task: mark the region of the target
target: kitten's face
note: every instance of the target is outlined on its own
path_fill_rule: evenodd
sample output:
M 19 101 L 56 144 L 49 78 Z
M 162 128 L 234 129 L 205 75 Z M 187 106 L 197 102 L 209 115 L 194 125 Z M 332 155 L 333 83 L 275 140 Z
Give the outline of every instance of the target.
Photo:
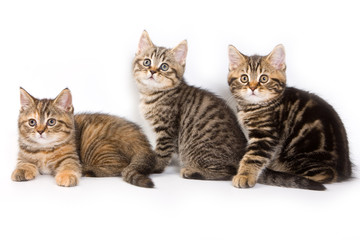
M 242 54 L 233 46 L 229 46 L 229 67 L 228 82 L 232 93 L 235 98 L 243 104 L 260 104 L 269 102 L 280 97 L 285 89 L 286 84 L 285 65 L 285 52 L 282 45 L 277 45 L 269 55 L 265 56 L 259 56 L 255 55 L 249 57 Z
M 187 45 L 186 41 L 181 42 L 177 47 L 170 49 L 155 46 L 151 41 L 146 31 L 144 31 L 141 37 L 138 50 L 133 63 L 133 74 L 140 90 L 141 91 L 160 91 L 174 88 L 181 83 L 185 68 L 185 63 L 187 51 Z
M 20 93 L 21 106 L 18 124 L 20 137 L 20 141 L 25 144 L 37 148 L 48 148 L 68 140 L 74 133 L 73 109 L 71 101 L 71 92 L 67 89 L 63 90 L 56 99 L 42 99 L 40 100 L 33 97 L 21 88 Z

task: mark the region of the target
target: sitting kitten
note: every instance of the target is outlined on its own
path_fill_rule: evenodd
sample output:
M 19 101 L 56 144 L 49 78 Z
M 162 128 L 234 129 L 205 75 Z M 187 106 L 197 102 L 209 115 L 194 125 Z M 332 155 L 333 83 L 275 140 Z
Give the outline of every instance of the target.
M 324 190 L 322 183 L 328 183 L 345 180 L 351 177 L 351 163 L 349 159 L 348 143 L 346 133 L 342 122 L 333 108 L 321 98 L 313 94 L 294 88 L 286 88 L 285 63 L 285 51 L 282 45 L 278 45 L 268 56 L 246 56 L 242 54 L 233 46 L 229 46 L 229 70 L 228 81 L 231 91 L 237 102 L 238 114 L 238 119 L 248 139 L 248 145 L 239 167 L 237 175 L 233 179 L 233 186 L 242 188 L 253 187 L 257 182 L 288 187 L 293 187 L 317 190 Z
M 109 176 L 122 176 L 126 182 L 143 187 L 154 187 L 153 183 L 147 175 L 151 172 L 155 164 L 155 155 L 147 139 L 138 126 L 119 117 L 102 114 L 73 114 L 72 97 L 69 89 L 65 89 L 54 99 L 36 99 L 21 88 L 20 93 L 21 107 L 18 124 L 19 130 L 19 150 L 17 166 L 12 175 L 12 181 L 24 181 L 33 179 L 39 174 L 54 174 L 57 185 L 68 187 L 77 185 L 82 172 L 86 176 L 104 177 Z
M 178 153 L 182 165 L 181 174 L 183 178 L 220 180 L 231 179 L 235 174 L 244 151 L 246 140 L 237 122 L 236 116 L 223 100 L 209 92 L 186 84 L 183 78 L 187 49 L 187 42 L 183 41 L 176 47 L 172 49 L 155 46 L 151 41 L 145 30 L 141 37 L 133 64 L 133 73 L 139 89 L 141 101 L 140 108 L 145 118 L 149 121 L 157 135 L 156 147 L 157 159 L 156 172 L 162 172 L 169 163 L 173 153 Z

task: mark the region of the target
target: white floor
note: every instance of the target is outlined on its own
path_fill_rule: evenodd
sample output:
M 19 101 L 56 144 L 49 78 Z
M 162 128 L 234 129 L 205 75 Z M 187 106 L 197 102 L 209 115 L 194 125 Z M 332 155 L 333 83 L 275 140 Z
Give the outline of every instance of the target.
M 144 189 L 127 184 L 119 178 L 82 178 L 79 186 L 72 188 L 57 187 L 52 176 L 41 176 L 30 182 L 11 182 L 8 176 L 1 175 L 0 188 L 2 192 L 0 202 L 1 239 L 199 239 L 305 239 L 348 239 L 359 239 L 360 235 L 358 227 L 360 195 L 359 190 L 360 180 L 356 179 L 346 183 L 327 185 L 328 190 L 321 192 L 281 188 L 257 184 L 253 189 L 235 189 L 229 181 L 204 181 L 180 179 L 177 167 L 171 166 L 163 174 L 151 176 L 156 184 L 156 189 Z

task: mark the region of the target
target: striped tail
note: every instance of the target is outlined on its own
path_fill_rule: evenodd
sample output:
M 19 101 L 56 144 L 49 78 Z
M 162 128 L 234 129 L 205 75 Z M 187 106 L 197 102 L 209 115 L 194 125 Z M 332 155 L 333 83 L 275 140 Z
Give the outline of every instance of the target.
M 124 168 L 121 174 L 123 178 L 123 180 L 131 184 L 141 187 L 149 188 L 153 188 L 154 187 L 154 183 L 152 181 L 148 176 L 141 173 L 130 165 L 128 167 Z
M 272 169 L 265 168 L 259 177 L 258 182 L 263 184 L 283 187 L 304 189 L 320 191 L 326 190 L 325 186 L 322 184 L 318 182 L 300 176 L 294 175 L 287 173 L 279 172 L 271 170 Z

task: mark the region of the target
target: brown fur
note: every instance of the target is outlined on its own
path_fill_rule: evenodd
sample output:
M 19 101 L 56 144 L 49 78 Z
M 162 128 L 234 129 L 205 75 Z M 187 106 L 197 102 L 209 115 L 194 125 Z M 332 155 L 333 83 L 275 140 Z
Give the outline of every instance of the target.
M 183 78 L 188 42 L 184 41 L 172 49 L 154 46 L 145 30 L 139 43 L 139 48 L 133 63 L 133 73 L 139 89 L 141 102 L 140 107 L 142 113 L 152 126 L 157 136 L 156 150 L 157 158 L 156 172 L 161 172 L 168 165 L 173 154 L 178 154 L 181 164 L 181 176 L 185 178 L 218 180 L 223 179 L 230 179 L 235 173 L 244 150 L 245 144 L 245 139 L 234 114 L 224 101 L 208 91 L 188 85 Z M 163 64 L 169 65 L 167 70 L 162 69 Z
M 24 181 L 33 179 L 39 174 L 50 174 L 55 176 L 56 183 L 61 186 L 73 186 L 77 185 L 82 172 L 86 176 L 96 176 L 100 177 L 113 176 L 123 176 L 124 180 L 132 184 L 144 187 L 153 187 L 153 183 L 148 176 L 155 164 L 155 156 L 147 139 L 138 126 L 119 117 L 103 114 L 79 114 L 74 116 L 70 90 L 65 89 L 54 99 L 36 99 L 29 94 L 21 88 L 21 108 L 19 116 L 19 146 L 18 163 L 12 175 L 12 181 Z M 32 127 L 33 122 L 37 123 Z
M 238 120 L 248 139 L 248 144 L 246 152 L 241 161 L 237 174 L 233 179 L 233 186 L 243 188 L 252 187 L 258 182 L 268 184 L 289 187 L 293 187 L 317 190 L 324 190 L 322 183 L 328 183 L 345 180 L 351 177 L 351 163 L 349 159 L 348 143 L 345 129 L 339 117 L 333 108 L 320 97 L 298 89 L 286 87 L 285 62 L 285 52 L 282 45 L 278 45 L 268 56 L 247 56 L 242 54 L 233 46 L 229 46 L 229 60 L 230 58 L 228 81 L 231 91 L 237 102 L 238 114 Z

